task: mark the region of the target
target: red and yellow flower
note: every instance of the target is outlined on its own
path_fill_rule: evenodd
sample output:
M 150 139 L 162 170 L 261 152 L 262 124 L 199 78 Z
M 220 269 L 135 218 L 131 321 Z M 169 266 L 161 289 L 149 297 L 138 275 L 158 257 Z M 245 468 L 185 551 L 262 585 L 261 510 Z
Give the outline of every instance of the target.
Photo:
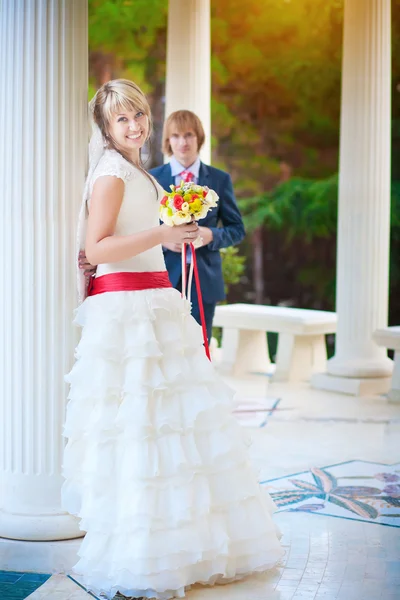
M 189 222 L 193 220 L 199 220 L 205 217 L 209 210 L 217 206 L 219 197 L 215 191 L 205 186 L 196 185 L 191 182 L 184 183 L 183 180 L 179 186 L 170 185 L 171 192 L 166 192 L 160 202 L 160 217 L 163 222 L 169 226 L 178 225 Z

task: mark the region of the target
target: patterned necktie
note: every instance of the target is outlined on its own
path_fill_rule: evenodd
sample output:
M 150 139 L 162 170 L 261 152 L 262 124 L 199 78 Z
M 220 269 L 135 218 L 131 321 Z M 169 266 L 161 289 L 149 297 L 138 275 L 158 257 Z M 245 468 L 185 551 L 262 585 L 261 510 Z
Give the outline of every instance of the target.
M 182 171 L 179 175 L 180 177 L 185 183 L 192 182 L 194 178 L 194 174 L 189 171 L 185 170 L 186 171 Z

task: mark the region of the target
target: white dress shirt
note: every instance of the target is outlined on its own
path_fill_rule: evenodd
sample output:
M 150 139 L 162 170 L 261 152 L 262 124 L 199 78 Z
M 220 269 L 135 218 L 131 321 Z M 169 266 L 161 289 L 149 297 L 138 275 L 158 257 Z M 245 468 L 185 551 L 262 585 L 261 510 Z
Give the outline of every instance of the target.
M 196 184 L 198 183 L 199 174 L 200 166 L 201 162 L 199 156 L 196 160 L 191 166 L 186 168 L 173 156 L 172 156 L 170 161 L 171 171 L 172 176 L 175 177 L 175 185 L 179 185 L 181 181 L 180 174 L 184 171 L 190 172 L 194 177 L 192 181 Z

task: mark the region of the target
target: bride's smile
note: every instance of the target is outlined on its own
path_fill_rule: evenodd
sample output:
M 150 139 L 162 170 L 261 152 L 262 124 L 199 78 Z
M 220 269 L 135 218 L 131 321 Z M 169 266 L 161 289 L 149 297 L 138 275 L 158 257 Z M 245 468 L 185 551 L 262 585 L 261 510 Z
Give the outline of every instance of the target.
M 111 120 L 109 128 L 110 136 L 118 148 L 129 155 L 135 164 L 138 160 L 139 154 L 139 150 L 143 145 L 148 137 L 149 129 L 149 119 L 145 113 L 132 107 L 132 110 L 121 113 L 115 114 Z

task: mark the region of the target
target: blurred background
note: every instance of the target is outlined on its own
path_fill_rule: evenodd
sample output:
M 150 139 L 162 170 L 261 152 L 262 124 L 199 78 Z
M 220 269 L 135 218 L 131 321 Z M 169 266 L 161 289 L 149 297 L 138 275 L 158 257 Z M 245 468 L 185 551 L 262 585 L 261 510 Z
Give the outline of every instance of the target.
M 227 249 L 223 259 L 229 302 L 245 302 L 330 310 L 335 310 L 336 238 L 343 4 L 343 0 L 215 0 L 211 2 L 212 72 L 212 164 L 228 171 L 232 176 L 237 197 L 246 222 L 248 236 L 238 249 Z M 101 84 L 112 78 L 125 77 L 136 81 L 148 95 L 154 118 L 155 132 L 146 159 L 146 169 L 164 162 L 160 151 L 165 99 L 166 36 L 168 0 L 89 0 L 90 97 Z M 392 185 L 390 295 L 389 325 L 400 323 L 400 0 L 392 0 Z M 333 354 L 334 338 L 328 339 L 329 355 Z M 270 336 L 270 345 L 274 346 L 274 336 Z

